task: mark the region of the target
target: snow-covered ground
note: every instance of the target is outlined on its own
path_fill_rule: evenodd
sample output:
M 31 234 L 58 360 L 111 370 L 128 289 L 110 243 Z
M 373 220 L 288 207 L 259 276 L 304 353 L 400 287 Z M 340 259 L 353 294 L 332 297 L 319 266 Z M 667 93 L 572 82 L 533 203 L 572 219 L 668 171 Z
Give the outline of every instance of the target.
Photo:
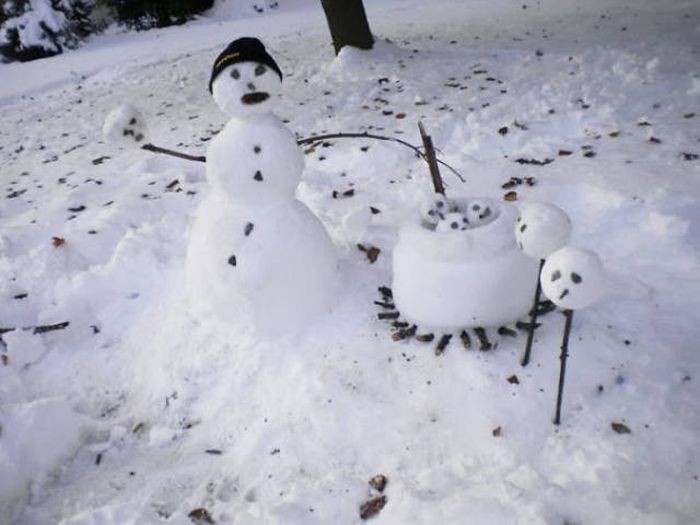
M 693 1 L 371 1 L 366 3 L 373 32 L 384 39 L 373 53 L 345 53 L 335 59 L 319 5 L 301 0 L 259 15 L 224 8 L 187 26 L 151 32 L 100 36 L 78 51 L 28 64 L 0 65 L 0 273 L 0 329 L 70 322 L 66 328 L 38 334 L 20 330 L 4 333 L 0 365 L 0 522 L 23 524 L 190 523 L 205 510 L 215 523 L 359 523 L 359 507 L 370 495 L 369 479 L 380 472 L 388 478 L 386 507 L 373 519 L 377 523 L 522 523 L 691 524 L 700 517 L 700 354 L 700 263 L 700 7 Z M 230 40 L 243 35 L 261 36 L 286 75 L 279 114 L 297 134 L 366 130 L 420 143 L 415 122 L 422 118 L 445 160 L 466 176 L 464 184 L 443 169 L 450 196 L 498 198 L 515 190 L 519 200 L 546 199 L 567 210 L 573 221 L 572 244 L 599 252 L 611 276 L 610 293 L 600 302 L 574 316 L 562 426 L 552 425 L 563 316 L 549 313 L 538 331 L 531 365 L 519 366 L 525 337 L 501 337 L 492 352 L 465 351 L 456 340 L 437 358 L 431 344 L 392 341 L 390 325 L 376 319 L 377 286 L 391 284 L 391 254 L 397 231 L 431 189 L 426 165 L 397 144 L 363 140 L 332 140 L 305 150 L 307 165 L 298 195 L 322 220 L 340 251 L 342 284 L 333 313 L 293 335 L 272 341 L 253 338 L 192 314 L 183 294 L 188 225 L 207 187 L 203 165 L 112 146 L 99 137 L 106 113 L 126 101 L 146 114 L 153 143 L 200 155 L 225 120 L 206 90 L 213 59 Z M 513 177 L 533 177 L 536 184 L 501 188 Z M 357 244 L 381 249 L 373 265 Z M 611 424 L 623 423 L 632 433 L 616 433 Z

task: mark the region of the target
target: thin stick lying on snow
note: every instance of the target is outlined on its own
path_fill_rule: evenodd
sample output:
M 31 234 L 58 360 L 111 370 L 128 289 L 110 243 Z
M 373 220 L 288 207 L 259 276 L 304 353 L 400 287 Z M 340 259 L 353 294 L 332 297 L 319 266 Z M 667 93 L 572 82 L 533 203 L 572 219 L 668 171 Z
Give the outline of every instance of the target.
M 206 156 L 197 156 L 191 155 L 154 145 L 149 143 L 150 144 L 145 144 L 140 148 L 149 151 L 157 153 L 160 153 L 187 160 L 202 162 L 206 162 Z
M 20 328 L 23 331 L 29 331 L 31 330 L 33 334 L 40 334 L 63 329 L 67 328 L 70 324 L 70 322 L 66 321 L 64 322 L 46 325 L 29 326 Z M 0 335 L 17 330 L 19 328 L 13 327 L 0 327 Z

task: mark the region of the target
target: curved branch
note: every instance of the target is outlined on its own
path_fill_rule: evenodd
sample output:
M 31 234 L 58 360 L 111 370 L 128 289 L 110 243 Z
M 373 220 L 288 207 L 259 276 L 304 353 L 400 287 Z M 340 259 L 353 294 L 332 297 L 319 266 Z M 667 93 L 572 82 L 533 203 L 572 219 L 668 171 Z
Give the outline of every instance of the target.
M 342 133 L 333 133 L 308 137 L 297 140 L 297 144 L 301 145 L 308 144 L 328 139 L 341 138 L 366 138 L 384 141 L 396 142 L 413 150 L 415 154 L 426 162 L 429 162 L 426 154 L 418 147 L 410 143 L 399 138 L 373 134 L 366 132 Z M 463 176 L 454 168 L 445 162 L 438 159 L 437 162 L 444 166 L 460 179 L 461 182 L 466 182 Z

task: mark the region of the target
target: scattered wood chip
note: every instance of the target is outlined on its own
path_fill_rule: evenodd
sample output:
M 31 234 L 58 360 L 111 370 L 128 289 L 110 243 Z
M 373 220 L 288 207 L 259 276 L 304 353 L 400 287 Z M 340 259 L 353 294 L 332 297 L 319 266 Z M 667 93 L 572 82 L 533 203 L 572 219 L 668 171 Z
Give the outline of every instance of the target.
M 616 422 L 612 422 L 611 425 L 612 430 L 619 434 L 629 434 L 631 433 L 631 429 L 626 425 L 622 423 Z
M 504 136 L 508 133 L 509 129 L 507 126 L 502 126 L 504 127 L 499 128 L 498 133 L 503 136 Z
M 467 350 L 471 348 L 471 339 L 467 331 L 463 330 L 460 334 L 460 338 L 465 349 L 467 349 Z
M 395 306 L 393 302 L 383 301 L 374 301 L 373 303 L 378 306 L 391 310 L 395 310 Z
M 520 384 L 519 379 L 516 374 L 513 375 L 507 378 L 508 383 L 513 384 Z
M 492 430 L 492 433 L 493 437 L 500 437 L 502 434 L 502 428 L 503 427 L 499 426 Z
M 372 265 L 378 258 L 381 252 L 380 248 L 370 245 L 366 246 L 362 244 L 358 244 L 357 247 L 362 252 L 366 253 L 367 258 Z
M 543 160 L 533 159 L 519 158 L 514 161 L 515 162 L 522 165 L 529 165 L 544 166 L 554 162 L 555 159 L 547 158 Z
M 493 346 L 488 339 L 486 331 L 483 327 L 475 327 L 474 331 L 480 343 L 480 351 L 487 351 L 492 350 Z
M 411 326 L 400 330 L 392 335 L 392 339 L 395 341 L 401 341 L 407 339 L 409 339 L 415 335 L 417 331 L 417 325 L 413 325 Z
M 518 195 L 516 191 L 510 191 L 505 194 L 504 195 L 504 200 L 509 202 L 513 202 L 517 201 L 518 197 Z
M 432 342 L 435 338 L 434 334 L 430 333 L 426 334 L 421 334 L 416 336 L 416 340 L 420 342 L 425 343 Z
M 377 316 L 379 320 L 395 320 L 399 318 L 400 314 L 400 312 L 381 312 L 377 314 Z
M 369 485 L 374 489 L 380 492 L 383 492 L 388 482 L 388 478 L 380 473 L 369 480 Z
M 651 143 L 654 144 L 661 144 L 662 142 L 662 140 L 656 137 L 652 136 L 647 140 Z
M 204 508 L 198 508 L 191 511 L 188 516 L 192 522 L 196 525 L 209 524 L 213 524 L 215 523 L 208 511 Z
M 621 135 L 621 131 L 613 131 L 608 134 L 608 136 L 612 138 L 616 138 L 620 136 Z
M 50 332 L 58 330 L 62 330 L 66 328 L 71 324 L 67 321 L 59 323 L 47 325 L 39 325 L 34 327 L 32 333 L 36 335 Z
M 505 326 L 502 326 L 498 328 L 497 333 L 502 336 L 513 337 L 517 337 L 517 332 L 514 330 Z
M 402 113 L 398 113 L 395 115 L 396 119 L 402 119 L 406 118 L 406 113 L 400 112 Z
M 388 287 L 384 286 L 383 286 L 378 287 L 378 289 L 379 293 L 386 298 L 393 298 L 393 294 L 391 289 Z
M 373 215 L 375 215 L 381 213 L 381 210 L 373 206 L 370 206 L 370 210 Z
M 559 156 L 568 156 L 573 154 L 573 151 L 560 149 L 558 153 Z
M 222 450 L 218 449 L 206 449 L 205 452 L 206 454 L 213 455 L 222 455 Z
M 1 355 L 0 353 L 0 364 L 1 362 L 3 366 L 8 366 L 9 364 L 9 357 L 6 353 L 2 353 Z
M 452 338 L 452 334 L 444 334 L 440 339 L 435 349 L 435 355 L 441 355 L 449 344 Z
M 351 197 L 355 195 L 355 191 L 354 189 L 351 189 L 341 192 L 334 190 L 332 193 L 332 198 L 335 199 L 343 198 L 347 198 Z
M 55 247 L 59 247 L 65 244 L 65 239 L 61 237 L 57 237 L 55 236 L 53 237 L 52 238 L 52 245 Z
M 680 154 L 684 161 L 694 161 L 700 159 L 700 155 L 699 154 L 684 152 Z
M 363 503 L 360 507 L 360 516 L 362 520 L 366 520 L 371 518 L 375 516 L 383 509 L 387 502 L 387 498 L 384 494 L 379 496 L 372 497 Z

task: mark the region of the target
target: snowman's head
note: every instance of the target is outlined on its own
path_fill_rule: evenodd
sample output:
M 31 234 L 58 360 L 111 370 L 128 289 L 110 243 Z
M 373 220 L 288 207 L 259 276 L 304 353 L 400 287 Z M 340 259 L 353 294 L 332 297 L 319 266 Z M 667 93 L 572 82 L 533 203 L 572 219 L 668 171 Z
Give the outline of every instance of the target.
M 491 221 L 494 217 L 493 211 L 487 202 L 477 199 L 469 201 L 467 205 L 465 215 L 471 227 L 481 226 Z
M 274 102 L 280 94 L 282 74 L 274 59 L 268 54 L 263 45 L 258 39 L 245 37 L 234 41 L 217 57 L 212 72 L 209 87 L 215 101 L 224 112 L 231 116 L 245 118 L 251 116 L 270 112 Z
M 515 236 L 519 246 L 524 253 L 530 257 L 538 259 L 545 259 L 552 253 L 564 246 L 568 241 L 571 230 L 571 222 L 567 214 L 556 206 L 542 202 L 533 202 L 522 205 L 515 226 Z
M 603 294 L 606 282 L 604 269 L 598 256 L 592 252 L 571 247 L 565 247 L 550 255 L 547 259 L 540 276 L 540 280 L 545 296 L 557 305 L 566 309 L 579 309 L 590 305 L 599 299 Z

